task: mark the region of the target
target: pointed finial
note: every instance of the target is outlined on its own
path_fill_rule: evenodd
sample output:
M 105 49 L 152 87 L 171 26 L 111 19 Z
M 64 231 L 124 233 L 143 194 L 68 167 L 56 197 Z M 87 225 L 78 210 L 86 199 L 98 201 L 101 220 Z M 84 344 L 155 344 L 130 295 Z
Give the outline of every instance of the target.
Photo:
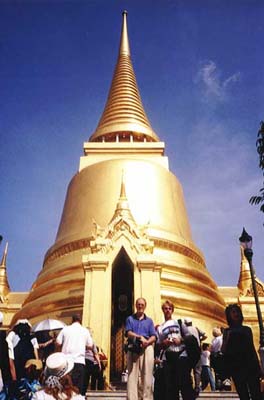
M 110 223 L 118 217 L 126 218 L 127 219 L 133 222 L 134 225 L 135 221 L 133 217 L 131 212 L 126 194 L 125 184 L 124 175 L 124 170 L 122 170 L 122 171 L 120 194 L 119 198 L 117 202 L 115 212 L 110 222 Z
M 121 185 L 120 194 L 120 199 L 127 199 L 126 196 L 125 183 L 124 170 L 122 169 Z
M 7 277 L 6 264 L 8 247 L 8 243 L 7 242 L 5 248 L 4 252 L 0 266 L 0 297 L 2 296 L 3 300 L 5 298 L 10 291 L 10 288 Z
M 0 266 L 6 267 L 7 254 L 8 250 L 8 243 L 7 241 L 5 248 L 1 262 Z
M 130 56 L 130 51 L 128 35 L 127 24 L 127 14 L 128 14 L 126 10 L 124 10 L 122 14 L 123 16 L 123 21 L 121 35 L 119 51 L 119 55 L 125 55 Z

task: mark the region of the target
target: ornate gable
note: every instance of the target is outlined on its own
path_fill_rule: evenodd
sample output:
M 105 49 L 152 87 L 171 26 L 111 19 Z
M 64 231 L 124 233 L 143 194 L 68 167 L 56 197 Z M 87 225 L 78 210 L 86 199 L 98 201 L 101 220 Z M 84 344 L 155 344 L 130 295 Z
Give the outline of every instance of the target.
M 129 207 L 125 191 L 125 185 L 122 178 L 121 190 L 119 199 L 117 203 L 116 209 L 112 218 L 108 225 L 104 228 L 100 227 L 94 220 L 94 230 L 92 234 L 94 239 L 90 243 L 92 253 L 107 253 L 116 247 L 120 247 L 120 243 L 128 242 L 131 248 L 138 253 L 153 253 L 154 244 L 148 237 L 147 232 L 147 226 L 138 226 L 136 223 Z

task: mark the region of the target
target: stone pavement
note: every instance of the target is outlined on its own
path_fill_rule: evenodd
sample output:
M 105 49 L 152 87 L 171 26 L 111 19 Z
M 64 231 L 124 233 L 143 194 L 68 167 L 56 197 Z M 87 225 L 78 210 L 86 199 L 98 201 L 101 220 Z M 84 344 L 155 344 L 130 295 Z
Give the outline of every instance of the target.
M 126 398 L 126 391 L 116 390 L 118 391 L 88 391 L 86 395 L 86 399 L 89 400 L 125 400 Z M 205 392 L 201 393 L 199 397 L 196 399 L 201 400 L 205 399 L 210 400 L 238 400 L 239 398 L 236 392 L 220 392 L 216 391 L 218 392 Z

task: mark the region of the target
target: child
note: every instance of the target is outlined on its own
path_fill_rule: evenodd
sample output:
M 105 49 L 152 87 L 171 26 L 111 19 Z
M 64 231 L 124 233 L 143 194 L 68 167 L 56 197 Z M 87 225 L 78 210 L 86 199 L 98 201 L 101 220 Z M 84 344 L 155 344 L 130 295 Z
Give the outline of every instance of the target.
M 210 346 L 207 342 L 202 344 L 201 363 L 202 369 L 201 378 L 202 386 L 202 390 L 206 389 L 206 388 L 210 382 L 210 385 L 211 391 L 215 391 L 215 381 L 211 370 L 210 363 L 210 353 L 209 348 L 210 350 Z

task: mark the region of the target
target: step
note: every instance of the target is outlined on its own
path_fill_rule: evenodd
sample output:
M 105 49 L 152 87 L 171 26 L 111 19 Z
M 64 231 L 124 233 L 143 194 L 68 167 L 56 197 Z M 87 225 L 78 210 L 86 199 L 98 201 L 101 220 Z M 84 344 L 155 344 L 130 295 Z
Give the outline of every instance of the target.
M 126 399 L 126 391 L 122 390 L 110 391 L 91 391 L 91 390 L 86 392 L 86 399 L 89 400 L 105 400 L 109 399 L 116 400 L 122 400 Z M 227 400 L 234 399 L 238 400 L 239 398 L 236 392 L 231 392 L 218 391 L 214 392 L 205 392 L 201 393 L 197 399 L 201 399 L 220 400 Z

